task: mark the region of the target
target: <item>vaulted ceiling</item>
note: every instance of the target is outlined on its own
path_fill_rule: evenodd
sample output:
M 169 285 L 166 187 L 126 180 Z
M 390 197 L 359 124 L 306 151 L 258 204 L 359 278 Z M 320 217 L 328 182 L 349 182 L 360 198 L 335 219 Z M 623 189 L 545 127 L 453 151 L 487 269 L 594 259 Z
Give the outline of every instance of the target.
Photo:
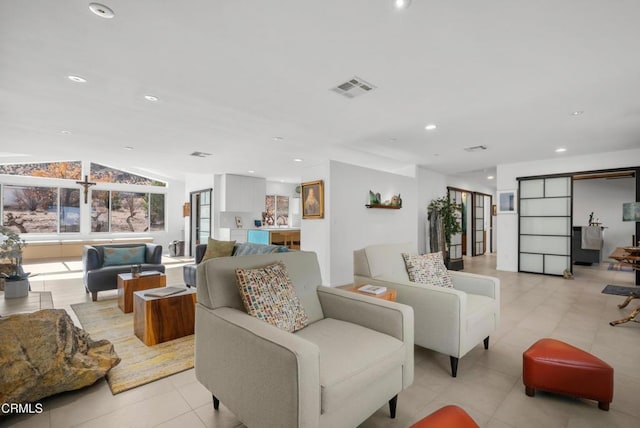
M 297 181 L 305 169 L 329 158 L 393 172 L 417 164 L 441 172 L 485 180 L 497 164 L 640 148 L 640 2 L 633 0 L 552 1 L 476 0 L 414 0 L 407 10 L 395 10 L 391 0 L 220 0 L 103 0 L 116 14 L 108 20 L 89 11 L 89 1 L 0 0 L 0 163 L 79 159 L 89 159 L 135 172 L 180 179 L 187 173 L 234 173 Z M 357 76 L 376 88 L 350 99 L 330 89 Z M 194 150 L 212 154 L 205 158 L 189 156 Z M 85 78 L 84 84 L 70 81 L 69 75 Z M 486 150 L 464 151 L 471 146 L 486 146 Z M 425 130 L 426 124 L 437 124 L 436 130 Z M 157 96 L 157 101 L 146 101 L 145 95 Z

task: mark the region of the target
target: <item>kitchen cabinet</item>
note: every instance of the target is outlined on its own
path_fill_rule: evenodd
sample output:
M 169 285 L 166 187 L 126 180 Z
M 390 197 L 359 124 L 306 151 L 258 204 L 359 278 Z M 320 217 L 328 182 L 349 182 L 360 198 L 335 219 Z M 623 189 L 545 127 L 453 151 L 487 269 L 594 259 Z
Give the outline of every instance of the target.
M 220 228 L 219 230 L 218 239 L 224 241 L 234 241 L 237 243 L 242 243 L 247 242 L 247 230 L 245 229 Z
M 286 246 L 291 249 L 298 250 L 300 249 L 300 229 L 295 229 L 275 228 L 273 229 L 252 229 L 248 230 L 247 239 L 248 242 L 263 244 L 282 245 Z
M 266 181 L 264 178 L 252 177 L 229 174 L 222 174 L 220 181 L 220 211 L 261 213 L 264 209 L 266 189 Z

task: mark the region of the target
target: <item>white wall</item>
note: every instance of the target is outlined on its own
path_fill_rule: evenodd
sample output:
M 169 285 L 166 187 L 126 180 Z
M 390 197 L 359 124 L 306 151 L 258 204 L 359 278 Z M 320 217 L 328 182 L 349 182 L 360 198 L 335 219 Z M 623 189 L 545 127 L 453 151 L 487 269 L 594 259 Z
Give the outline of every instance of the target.
M 330 197 L 331 193 L 331 189 L 330 166 L 328 161 L 323 163 L 306 168 L 301 181 L 304 182 L 320 180 L 324 180 L 324 210 L 325 214 L 323 219 L 301 219 L 301 250 L 316 252 L 322 276 L 323 285 L 330 285 L 331 262 L 330 257 L 331 250 L 330 227 L 330 216 L 332 205 Z
M 427 207 L 432 200 L 447 195 L 447 186 L 446 177 L 442 174 L 421 167 L 417 167 L 416 174 L 417 225 L 418 235 L 417 243 L 418 252 L 423 253 L 429 252 L 427 246 L 428 239 L 427 236 L 428 231 L 427 224 Z
M 594 222 L 597 218 L 605 228 L 604 233 L 604 247 L 602 253 L 602 260 L 606 260 L 616 247 L 632 245 L 632 237 L 635 233 L 635 222 L 622 222 L 622 203 L 627 202 L 633 202 L 635 198 L 635 178 L 621 178 L 619 179 L 605 179 L 577 180 L 573 182 L 573 226 L 587 226 L 590 212 L 594 212 Z
M 353 251 L 371 244 L 410 242 L 417 248 L 418 232 L 416 217 L 418 210 L 416 187 L 416 180 L 412 177 L 408 177 L 333 161 L 330 164 L 330 237 L 330 277 L 329 284 L 333 286 L 352 283 L 353 279 Z M 404 205 L 399 210 L 385 209 L 369 209 L 364 206 L 369 203 L 369 190 L 380 193 L 383 201 L 389 199 L 395 194 L 400 194 Z
M 518 185 L 516 178 L 520 177 L 552 174 L 557 173 L 568 173 L 627 167 L 634 167 L 640 165 L 640 149 L 612 152 L 581 156 L 566 156 L 566 153 L 559 155 L 555 158 L 546 160 L 498 165 L 497 170 L 497 190 L 504 190 L 517 189 Z M 497 237 L 499 248 L 497 255 L 497 270 L 517 271 L 518 261 L 518 216 L 511 214 L 498 214 L 497 219 Z

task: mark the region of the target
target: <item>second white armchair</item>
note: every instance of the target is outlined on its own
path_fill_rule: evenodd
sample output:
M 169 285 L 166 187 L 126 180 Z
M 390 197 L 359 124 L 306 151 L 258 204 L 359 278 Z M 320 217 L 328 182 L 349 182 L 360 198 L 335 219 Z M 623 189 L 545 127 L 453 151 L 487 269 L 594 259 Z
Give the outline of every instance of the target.
M 397 301 L 414 307 L 415 344 L 450 356 L 451 374 L 456 378 L 457 372 L 458 360 L 484 340 L 484 348 L 488 349 L 489 337 L 498 327 L 500 316 L 500 284 L 497 278 L 461 272 L 449 271 L 453 284 L 453 288 L 448 288 L 411 282 L 407 273 L 402 253 L 416 254 L 416 249 L 410 244 L 385 244 L 371 246 L 354 251 L 354 283 L 386 286 L 397 290 Z

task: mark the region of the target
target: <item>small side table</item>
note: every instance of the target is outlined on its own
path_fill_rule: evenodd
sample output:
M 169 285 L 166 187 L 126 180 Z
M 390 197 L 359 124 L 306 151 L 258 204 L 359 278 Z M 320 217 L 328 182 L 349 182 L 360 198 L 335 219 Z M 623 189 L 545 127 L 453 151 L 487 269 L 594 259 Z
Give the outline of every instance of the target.
M 150 290 L 138 291 L 134 293 L 134 333 L 145 345 L 150 346 L 189 335 L 194 334 L 195 316 L 196 290 L 185 288 L 184 292 L 163 297 L 144 296 Z
M 118 298 L 118 307 L 125 313 L 129 313 L 133 311 L 133 293 L 137 291 L 162 287 L 166 286 L 166 275 L 159 272 L 157 275 L 148 275 L 135 278 L 129 273 L 118 274 L 117 282 Z
M 397 290 L 389 288 L 383 293 L 379 294 L 373 294 L 359 291 L 358 288 L 366 284 L 361 284 L 359 285 L 353 285 L 345 287 L 346 290 L 358 293 L 359 294 L 365 295 L 382 299 L 395 302 L 397 295 Z

